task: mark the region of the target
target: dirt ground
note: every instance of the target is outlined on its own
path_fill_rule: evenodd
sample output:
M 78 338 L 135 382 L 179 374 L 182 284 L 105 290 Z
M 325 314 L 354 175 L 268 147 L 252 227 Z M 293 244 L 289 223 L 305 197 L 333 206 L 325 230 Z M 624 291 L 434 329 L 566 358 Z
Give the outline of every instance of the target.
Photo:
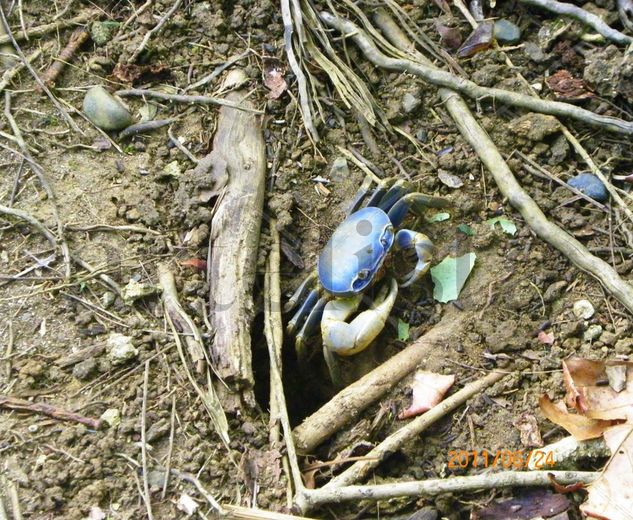
M 282 238 L 282 290 L 285 299 L 310 271 L 365 175 L 351 160 L 346 171 L 331 169 L 342 147 L 359 151 L 385 177 L 406 176 L 425 192 L 450 199 L 449 220 L 416 222 L 436 243 L 435 259 L 474 251 L 476 265 L 458 301 L 444 305 L 433 301 L 431 281 L 401 292 L 386 328 L 368 350 L 345 361 L 348 383 L 405 347 L 444 318 L 459 319 L 463 326 L 427 364 L 426 369 L 456 376 L 456 389 L 479 377 L 484 370 L 514 366 L 515 373 L 447 416 L 377 469 L 372 483 L 481 473 L 481 468 L 449 469 L 449 451 L 459 449 L 495 450 L 523 448 L 515 421 L 524 413 L 535 415 L 546 443 L 562 438 L 564 432 L 537 413 L 540 395 L 563 396 L 561 361 L 572 354 L 598 359 L 625 358 L 631 354 L 632 317 L 613 297 L 537 237 L 500 195 L 496 185 L 447 115 L 436 89 L 410 76 L 371 67 L 351 44 L 344 50 L 392 125 L 413 136 L 413 141 L 385 128 L 373 130 L 381 153 L 371 153 L 354 114 L 340 103 L 325 74 L 312 63 L 325 108 L 317 147 L 306 137 L 297 103 L 297 86 L 284 57 L 282 20 L 277 3 L 269 0 L 184 1 L 138 59 L 139 75 L 120 72 L 145 35 L 174 3 L 158 0 L 126 26 L 122 25 L 144 2 L 25 2 L 21 11 L 15 2 L 8 22 L 15 31 L 45 24 L 70 3 L 62 20 L 95 8 L 107 36 L 101 44 L 96 34 L 78 50 L 53 89 L 69 111 L 80 108 L 88 87 L 183 89 L 235 56 L 252 51 L 237 63 L 246 73 L 252 101 L 263 109 L 268 168 L 265 214 L 276 217 Z M 75 264 L 71 279 L 65 282 L 62 255 L 25 221 L 0 214 L 0 394 L 52 404 L 87 417 L 120 416 L 112 426 L 100 429 L 36 414 L 5 410 L 0 414 L 0 460 L 3 502 L 10 518 L 19 518 L 10 503 L 12 483 L 24 519 L 146 518 L 141 463 L 141 425 L 145 363 L 150 361 L 146 407 L 148 475 L 154 518 L 185 518 L 176 505 L 184 492 L 196 500 L 202 518 L 214 515 L 195 487 L 173 476 L 165 483 L 164 465 L 195 475 L 218 502 L 287 512 L 287 480 L 281 472 L 281 454 L 268 446 L 268 360 L 262 328 L 262 273 L 252 289 L 256 310 L 252 342 L 258 408 L 229 415 L 230 445 L 222 444 L 188 379 L 166 323 L 159 295 L 152 293 L 129 306 L 96 276 L 103 272 L 123 287 L 132 281 L 156 287 L 158 263 L 167 263 L 175 274 L 183 306 L 210 339 L 204 324 L 208 285 L 196 262 L 207 258 L 209 222 L 207 214 L 186 215 L 186 200 L 177 195 L 181 177 L 194 163 L 170 142 L 166 127 L 125 140 L 110 134 L 119 151 L 80 116 L 72 116 L 84 134 L 72 130 L 47 96 L 36 93 L 33 78 L 24 70 L 9 85 L 13 115 L 28 147 L 53 187 L 70 250 L 98 270 L 93 274 Z M 484 85 L 525 91 L 517 73 L 552 97 L 543 79 L 562 69 L 583 80 L 594 95 L 577 103 L 598 113 L 633 118 L 633 63 L 619 47 L 581 41 L 582 28 L 576 23 L 550 43 L 543 29 L 553 18 L 510 1 L 498 3 L 493 16 L 507 18 L 523 29 L 522 45 L 506 49 L 516 69 L 509 69 L 500 50 L 487 50 L 459 62 L 471 80 Z M 619 221 L 548 179 L 530 172 L 518 151 L 564 181 L 588 168 L 569 146 L 553 118 L 483 103 L 469 103 L 522 184 L 551 220 L 575 236 L 628 280 L 633 264 Z M 303 462 L 307 464 L 360 455 L 405 423 L 396 417 L 411 401 L 411 378 L 406 380 Z M 326 507 L 306 515 L 316 518 L 408 518 L 424 505 L 451 519 L 468 518 L 471 511 L 513 491 L 499 491 Z M 14 133 L 6 118 L 2 117 L 0 203 L 29 213 L 55 231 L 54 205 L 32 169 L 6 147 L 17 148 L 5 135 Z M 155 119 L 177 117 L 169 129 L 197 159 L 209 153 L 217 118 L 217 107 L 126 99 L 135 120 L 150 112 Z M 298 371 L 291 340 L 285 343 L 284 358 L 286 397 L 294 426 L 335 394 L 316 347 L 308 375 Z M 631 140 L 573 123 L 572 128 L 596 163 L 608 172 L 624 176 L 633 172 Z M 32 65 L 42 75 L 68 40 L 70 29 L 19 42 L 27 55 L 39 47 L 45 49 Z M 439 12 L 433 1 L 399 2 L 417 25 L 439 42 L 433 23 Z M 262 78 L 271 59 L 283 69 L 290 90 L 272 100 Z M 105 347 L 114 332 L 130 338 L 136 350 L 129 360 L 115 359 Z M 571 308 L 580 299 L 590 300 L 596 311 L 588 320 L 577 319 Z M 617 24 L 614 0 L 601 0 L 589 5 Z M 505 215 L 517 226 L 513 236 L 485 222 Z M 341 463 L 313 474 L 317 486 L 346 466 Z M 94 346 L 93 354 L 77 363 L 63 364 L 68 355 Z M 212 95 L 220 90 L 222 75 L 195 93 Z M 271 243 L 264 225 L 260 247 L 261 266 Z M 408 339 L 398 340 L 399 321 L 410 324 Z M 454 23 L 466 36 L 471 29 L 458 14 Z M 539 330 L 553 335 L 552 345 L 539 340 Z M 460 225 L 471 226 L 473 236 L 458 231 Z M 440 179 L 449 177 L 461 186 L 453 188 Z M 405 98 L 414 104 L 409 112 L 402 107 Z M 568 518 L 580 518 L 572 507 Z

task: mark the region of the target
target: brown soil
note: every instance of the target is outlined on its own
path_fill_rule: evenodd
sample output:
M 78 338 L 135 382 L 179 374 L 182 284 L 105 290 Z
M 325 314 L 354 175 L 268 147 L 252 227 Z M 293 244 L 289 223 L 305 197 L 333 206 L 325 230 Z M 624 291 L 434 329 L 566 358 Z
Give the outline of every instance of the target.
M 285 69 L 282 22 L 277 3 L 269 0 L 213 1 L 184 2 L 159 36 L 153 38 L 138 64 L 161 64 L 161 73 L 147 71 L 133 85 L 152 88 L 170 85 L 181 88 L 207 74 L 216 66 L 250 48 L 254 52 L 242 61 L 256 103 L 267 110 L 264 120 L 269 170 L 267 212 L 277 218 L 282 237 L 282 291 L 286 298 L 311 269 L 365 175 L 350 162 L 348 176 L 337 177 L 329 172 L 341 146 L 356 148 L 388 177 L 404 175 L 391 156 L 424 192 L 444 196 L 452 202 L 449 221 L 417 223 L 437 244 L 436 258 L 474 251 L 477 263 L 458 302 L 443 305 L 433 302 L 431 282 L 401 292 L 388 326 L 368 350 L 346 361 L 346 377 L 351 381 L 423 334 L 454 304 L 469 315 L 466 326 L 425 368 L 456 375 L 458 388 L 489 368 L 514 366 L 520 370 L 435 425 L 420 442 L 411 443 L 377 470 L 373 482 L 441 477 L 479 471 L 447 469 L 450 449 L 523 449 L 514 420 L 524 412 L 535 414 L 548 443 L 564 434 L 536 412 L 540 395 L 562 396 L 561 360 L 572 354 L 598 359 L 630 355 L 631 316 L 598 285 L 537 238 L 500 196 L 491 178 L 449 120 L 435 89 L 404 75 L 372 69 L 349 44 L 347 51 L 390 121 L 417 138 L 425 158 L 402 135 L 375 129 L 381 153 L 374 157 L 364 142 L 355 116 L 338 103 L 325 75 L 320 74 L 326 111 L 317 149 L 306 136 L 297 105 L 295 78 L 286 73 L 291 93 L 272 101 L 262 83 L 262 55 L 276 57 Z M 147 412 L 149 481 L 155 519 L 185 517 L 175 506 L 183 492 L 193 496 L 207 515 L 209 506 L 190 484 L 171 477 L 163 499 L 164 468 L 171 448 L 171 467 L 196 475 L 218 502 L 286 511 L 286 481 L 281 472 L 281 452 L 268 446 L 268 363 L 259 312 L 253 327 L 253 352 L 259 409 L 229 416 L 230 444 L 224 447 L 187 378 L 155 294 L 128 306 L 98 279 L 76 267 L 69 283 L 64 283 L 61 256 L 22 275 L 53 253 L 49 243 L 23 222 L 1 216 L 0 225 L 0 363 L 0 393 L 53 404 L 95 419 L 113 408 L 121 415 L 119 425 L 98 430 L 29 413 L 3 411 L 0 415 L 0 473 L 16 485 L 23 517 L 81 519 L 98 507 L 111 519 L 143 518 L 140 429 L 145 361 L 150 360 Z M 185 308 L 203 330 L 207 284 L 203 273 L 182 261 L 207 258 L 209 209 L 191 204 L 184 186 L 193 163 L 169 141 L 166 128 L 122 142 L 112 135 L 123 151 L 89 149 L 101 136 L 80 118 L 74 117 L 86 135 L 70 131 L 49 100 L 33 91 L 33 79 L 24 72 L 12 83 L 13 113 L 29 147 L 55 190 L 61 221 L 75 225 L 143 226 L 158 233 L 112 230 L 67 231 L 70 250 L 124 286 L 132 280 L 155 286 L 158 262 L 171 264 Z M 628 279 L 633 265 L 617 222 L 557 185 L 533 176 L 514 155 L 509 162 L 522 184 L 552 219 L 614 265 Z M 506 156 L 518 149 L 564 180 L 587 168 L 571 152 L 556 125 L 541 116 L 472 103 L 483 126 Z M 160 0 L 146 12 L 102 46 L 86 43 L 56 84 L 56 94 L 71 106 L 80 108 L 86 88 L 95 84 L 127 89 L 113 73 L 116 63 L 124 64 L 172 1 Z M 508 51 L 518 70 L 532 85 L 562 67 L 591 82 L 598 74 L 626 74 L 612 64 L 623 57 L 621 48 L 599 54 L 600 45 L 578 51 L 579 28 L 574 25 L 560 40 L 568 44 L 559 54 L 545 47 L 545 59 L 535 61 L 521 48 Z M 410 402 L 409 378 L 359 420 L 316 451 L 309 461 L 361 454 L 404 423 L 395 417 Z M 511 492 L 497 492 L 326 508 L 310 513 L 316 518 L 407 517 L 423 505 L 433 506 L 448 519 L 466 518 L 474 506 Z M 157 119 L 179 116 L 170 129 L 198 159 L 208 153 L 215 126 L 217 107 L 173 105 L 126 99 L 136 120 L 150 109 Z M 299 374 L 291 341 L 284 352 L 286 396 L 294 425 L 315 410 L 335 392 L 327 377 L 318 347 L 313 350 L 311 374 Z M 19 175 L 14 205 L 55 229 L 52 206 L 36 176 L 13 153 L 1 152 L 0 204 L 6 205 Z M 577 128 L 593 160 L 619 174 L 632 173 L 631 143 L 617 136 Z M 485 51 L 460 64 L 475 81 L 492 86 L 520 88 L 498 51 Z M 112 332 L 130 336 L 139 353 L 131 360 L 115 365 L 105 349 L 74 366 L 60 367 L 56 362 L 74 352 L 104 344 Z M 629 76 L 620 78 L 617 92 L 596 87 L 597 96 L 582 103 L 590 109 L 627 118 L 633 111 Z M 546 17 L 504 4 L 494 13 L 518 23 L 530 43 Z M 27 28 L 50 22 L 55 10 L 50 2 L 25 2 L 23 16 Z M 432 1 L 405 6 L 415 22 L 437 39 L 432 23 L 438 12 Z M 101 2 L 102 21 L 123 22 L 144 3 Z M 71 34 L 68 30 L 22 44 L 27 55 L 42 42 L 53 42 L 55 54 Z M 589 321 L 577 320 L 570 307 L 578 299 L 589 299 L 597 310 Z M 484 221 L 503 214 L 518 226 L 514 237 L 489 227 Z M 421 99 L 420 106 L 407 115 L 400 107 L 407 92 Z M 438 179 L 441 172 L 458 177 L 464 186 L 452 190 Z M 398 319 L 411 325 L 409 340 L 397 340 Z M 596 323 L 603 328 L 600 337 L 583 340 L 583 332 Z M 34 64 L 42 73 L 54 59 L 49 51 Z M 554 333 L 553 346 L 536 339 L 539 329 Z M 75 1 L 66 17 L 74 16 L 91 5 Z M 259 278 L 252 295 L 260 309 L 263 282 Z M 264 260 L 270 241 L 264 225 L 260 257 Z M 317 175 L 328 179 L 327 193 L 314 187 Z M 222 76 L 199 92 L 217 93 Z M 316 474 L 316 484 L 324 483 L 330 474 L 328 469 Z M 473 237 L 456 230 L 462 223 L 474 229 Z M 9 22 L 16 29 L 20 24 L 16 6 Z M 172 407 L 175 402 L 174 441 L 170 443 Z M 609 10 L 613 1 L 596 2 Z M 4 118 L 1 131 L 12 132 Z M 592 66 L 587 74 L 584 52 Z M 469 31 L 456 16 L 464 35 Z

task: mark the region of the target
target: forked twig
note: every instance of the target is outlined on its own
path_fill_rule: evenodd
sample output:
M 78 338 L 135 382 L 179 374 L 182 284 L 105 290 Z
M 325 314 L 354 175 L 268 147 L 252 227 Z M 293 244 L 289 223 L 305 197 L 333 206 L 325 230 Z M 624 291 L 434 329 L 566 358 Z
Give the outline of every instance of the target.
M 469 80 L 457 77 L 453 74 L 407 59 L 397 59 L 389 57 L 381 52 L 363 30 L 351 21 L 337 17 L 327 12 L 322 12 L 321 17 L 324 22 L 355 42 L 371 63 L 385 69 L 409 73 L 417 76 L 434 85 L 451 89 L 464 95 L 478 100 L 490 98 L 502 103 L 527 109 L 541 113 L 574 119 L 595 127 L 629 135 L 633 135 L 633 122 L 626 121 L 618 118 L 596 114 L 590 111 L 567 103 L 542 99 L 502 89 L 483 87 Z

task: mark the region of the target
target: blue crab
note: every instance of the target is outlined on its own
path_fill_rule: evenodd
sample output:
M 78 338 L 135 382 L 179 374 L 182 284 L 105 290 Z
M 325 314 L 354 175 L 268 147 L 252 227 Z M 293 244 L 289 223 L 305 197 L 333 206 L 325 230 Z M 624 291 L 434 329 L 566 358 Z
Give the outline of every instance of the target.
M 320 324 L 324 355 L 332 380 L 340 387 L 340 376 L 337 356 L 349 356 L 364 350 L 378 335 L 384 327 L 395 302 L 399 287 L 407 287 L 421 279 L 428 271 L 432 257 L 433 244 L 425 234 L 407 229 L 398 229 L 411 209 L 419 214 L 427 207 L 444 208 L 450 204 L 444 199 L 413 192 L 410 184 L 402 181 L 388 180 L 371 192 L 365 186 L 359 191 L 351 205 L 347 218 L 337 227 L 318 259 L 317 268 L 301 284 L 283 309 L 287 312 L 299 306 L 287 326 L 287 332 L 294 337 L 299 363 L 304 366 L 306 360 L 305 341 L 315 334 Z M 392 248 L 413 252 L 417 258 L 416 266 L 398 281 L 391 276 L 385 278 L 383 264 Z M 348 320 L 358 309 L 368 288 L 379 286 L 376 296 L 367 309 Z

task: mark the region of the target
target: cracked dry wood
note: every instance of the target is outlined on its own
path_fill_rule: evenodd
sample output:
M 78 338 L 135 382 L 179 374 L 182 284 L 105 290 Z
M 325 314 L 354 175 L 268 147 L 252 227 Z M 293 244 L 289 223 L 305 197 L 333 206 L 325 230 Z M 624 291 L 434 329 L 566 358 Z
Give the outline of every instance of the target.
M 241 403 L 238 395 L 226 391 L 225 385 L 217 385 L 225 410 L 234 409 L 242 404 L 254 405 L 252 361 L 251 356 L 251 324 L 253 313 L 252 291 L 255 275 L 264 198 L 266 165 L 265 158 L 265 147 L 260 118 L 253 113 L 224 106 L 220 109 L 217 130 L 213 144 L 213 151 L 198 166 L 208 167 L 218 181 L 224 186 L 211 223 L 208 269 L 210 314 L 209 319 L 214 335 L 210 350 L 211 358 L 216 372 L 233 391 L 241 395 Z M 242 105 L 251 106 L 244 91 L 237 91 L 226 95 L 227 100 L 238 102 Z M 228 81 L 244 74 L 241 70 L 233 70 L 229 75 Z

